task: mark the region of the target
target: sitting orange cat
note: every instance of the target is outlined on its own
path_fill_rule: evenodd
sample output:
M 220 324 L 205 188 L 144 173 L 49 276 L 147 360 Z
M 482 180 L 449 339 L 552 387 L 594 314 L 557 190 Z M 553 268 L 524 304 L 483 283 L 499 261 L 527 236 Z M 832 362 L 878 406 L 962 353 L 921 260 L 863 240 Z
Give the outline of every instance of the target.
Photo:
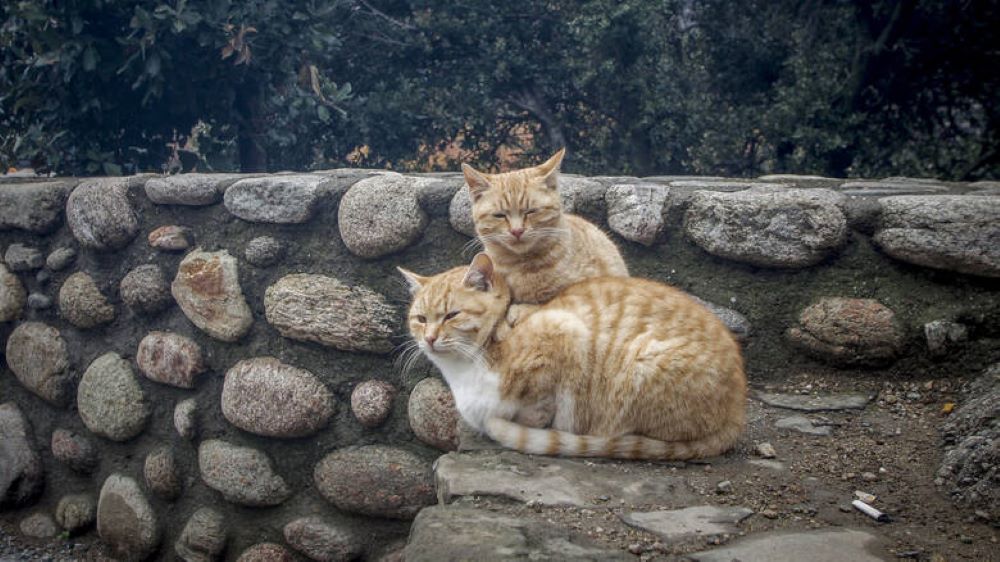
M 559 168 L 565 152 L 564 148 L 540 166 L 498 174 L 484 174 L 463 163 L 463 170 L 472 201 L 472 215 L 479 238 L 499 273 L 506 279 L 514 304 L 540 304 L 546 302 L 567 286 L 587 278 L 602 276 L 628 276 L 628 270 L 616 246 L 599 228 L 582 218 L 563 212 L 558 186 Z
M 524 318 L 500 340 L 494 334 L 503 325 L 513 294 L 487 254 L 480 253 L 469 267 L 460 267 L 429 278 L 401 269 L 415 293 L 408 317 L 410 331 L 423 353 L 439 368 L 452 391 L 460 414 L 469 424 L 505 446 L 530 453 L 627 458 L 689 459 L 717 455 L 734 446 L 745 425 L 746 384 L 740 350 L 727 328 L 713 314 L 680 291 L 653 281 L 620 277 L 594 277 L 571 286 Z

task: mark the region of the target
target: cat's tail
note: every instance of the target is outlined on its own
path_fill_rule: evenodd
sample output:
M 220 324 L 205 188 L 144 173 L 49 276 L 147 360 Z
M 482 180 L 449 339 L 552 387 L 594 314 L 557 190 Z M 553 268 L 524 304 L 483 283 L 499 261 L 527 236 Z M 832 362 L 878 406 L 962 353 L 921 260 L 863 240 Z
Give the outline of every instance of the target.
M 486 434 L 505 447 L 530 454 L 631 459 L 685 460 L 715 456 L 727 451 L 736 443 L 743 428 L 741 424 L 734 424 L 704 439 L 695 441 L 663 441 L 632 434 L 611 437 L 575 434 L 557 430 L 532 428 L 499 418 L 491 418 L 485 422 Z

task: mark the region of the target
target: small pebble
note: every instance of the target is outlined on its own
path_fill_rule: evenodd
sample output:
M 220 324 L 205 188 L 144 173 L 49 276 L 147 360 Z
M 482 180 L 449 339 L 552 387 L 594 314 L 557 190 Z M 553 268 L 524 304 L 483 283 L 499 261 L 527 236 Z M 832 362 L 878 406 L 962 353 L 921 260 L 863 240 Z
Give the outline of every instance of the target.
M 776 458 L 776 452 L 773 446 L 768 442 L 761 442 L 756 447 L 756 452 L 762 457 L 766 459 Z
M 716 493 L 723 494 L 727 494 L 733 492 L 733 485 L 731 481 L 727 480 L 719 482 L 716 486 Z
M 861 475 L 861 479 L 864 481 L 870 482 L 872 481 L 876 481 L 878 477 L 875 473 L 869 472 L 863 472 Z
M 40 293 L 31 293 L 27 299 L 27 304 L 29 308 L 36 309 L 46 309 L 51 307 L 52 301 L 50 297 Z
M 775 511 L 770 509 L 766 509 L 766 510 L 760 512 L 760 515 L 768 519 L 774 519 L 778 518 L 779 514 Z
M 633 543 L 628 546 L 628 550 L 630 553 L 638 555 L 645 551 L 645 549 L 643 545 L 639 543 Z

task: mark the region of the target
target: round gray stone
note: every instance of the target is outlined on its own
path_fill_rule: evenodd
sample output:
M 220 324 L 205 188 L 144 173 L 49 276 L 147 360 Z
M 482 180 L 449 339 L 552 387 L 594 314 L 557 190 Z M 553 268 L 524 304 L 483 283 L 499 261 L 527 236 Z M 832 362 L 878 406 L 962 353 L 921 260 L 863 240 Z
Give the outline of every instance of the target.
M 173 420 L 175 429 L 182 438 L 190 440 L 196 436 L 198 428 L 197 421 L 197 401 L 193 397 L 179 402 L 175 407 L 173 415 Z
M 25 505 L 35 498 L 41 491 L 44 483 L 44 469 L 39 455 L 35 448 L 30 423 L 16 403 L 11 402 L 0 404 L 0 507 Z
M 349 529 L 337 524 L 318 517 L 313 516 L 296 519 L 290 522 L 284 527 L 283 532 L 286 542 L 293 548 L 313 560 L 321 562 L 346 562 L 357 559 L 364 552 L 364 546 L 356 535 Z
M 193 232 L 187 227 L 175 225 L 166 225 L 155 229 L 149 233 L 147 240 L 150 246 L 159 250 L 167 252 L 179 252 L 187 249 L 192 245 L 194 238 Z
M 159 265 L 151 264 L 145 264 L 132 269 L 122 280 L 119 287 L 121 298 L 131 310 L 138 314 L 154 314 L 168 308 L 173 302 L 169 285 L 163 272 Z
M 97 505 L 93 496 L 89 494 L 73 494 L 62 497 L 58 503 L 56 510 L 56 522 L 70 534 L 74 534 L 86 529 L 95 522 Z
M 325 456 L 315 467 L 314 476 L 316 487 L 326 500 L 343 511 L 376 517 L 399 519 L 412 519 L 422 508 L 436 503 L 436 498 L 433 471 L 429 461 L 405 449 L 381 445 L 342 448 Z
M 160 531 L 156 514 L 135 480 L 120 474 L 112 474 L 105 480 L 100 493 L 97 509 L 97 531 L 102 540 L 113 548 L 115 554 L 129 560 L 144 560 L 155 552 L 160 540 Z
M 418 439 L 427 444 L 446 451 L 457 450 L 459 441 L 458 426 L 459 415 L 451 391 L 439 378 L 430 377 L 420 381 L 412 390 L 408 403 L 408 415 L 411 428 Z
M 0 323 L 14 320 L 20 317 L 26 302 L 27 293 L 18 277 L 9 271 L 5 264 L 0 263 Z
M 56 524 L 52 517 L 45 513 L 36 513 L 27 517 L 20 522 L 19 527 L 21 533 L 29 537 L 39 539 L 47 539 L 57 536 L 58 530 Z
M 70 247 L 60 247 L 50 253 L 45 260 L 45 267 L 52 271 L 60 271 L 66 269 L 75 261 L 77 251 Z
M 28 296 L 27 302 L 27 306 L 32 309 L 39 310 L 44 310 L 50 308 L 52 305 L 52 299 L 46 295 L 39 293 L 33 293 Z
M 138 218 L 128 198 L 128 180 L 123 178 L 100 178 L 85 181 L 75 188 L 69 197 L 66 206 L 67 221 L 74 236 L 81 245 L 95 250 L 110 251 L 121 249 L 128 245 L 139 232 Z
M 473 238 L 477 235 L 472 215 L 472 203 L 468 187 L 464 185 L 457 190 L 450 202 L 449 209 L 449 222 L 454 230 Z
M 186 562 L 210 562 L 221 559 L 226 544 L 227 534 L 225 519 L 220 513 L 209 508 L 198 508 L 187 521 L 174 547 L 178 557 Z
M 144 186 L 147 197 L 156 204 L 169 205 L 202 206 L 214 204 L 221 200 L 226 187 L 242 177 L 234 174 L 178 174 L 178 175 L 149 179 Z
M 62 215 L 67 195 L 75 184 L 75 180 L 65 181 L 46 181 L 35 183 L 6 183 L 0 191 L 0 230 L 19 229 L 41 234 L 48 233 L 57 228 L 62 221 Z
M 115 309 L 100 291 L 92 278 L 84 272 L 77 272 L 67 278 L 60 289 L 58 298 L 61 315 L 68 321 L 75 326 L 82 329 L 92 328 L 113 321 L 115 317 Z
M 936 320 L 924 324 L 923 329 L 926 340 L 928 350 L 933 357 L 944 357 L 949 351 L 968 339 L 968 328 L 963 324 L 945 320 Z
M 245 259 L 251 264 L 257 267 L 268 267 L 281 261 L 284 256 L 286 251 L 285 246 L 281 241 L 269 236 L 262 236 L 253 239 L 248 243 L 245 252 Z
M 353 185 L 342 198 L 338 212 L 338 220 L 341 237 L 350 252 L 362 258 L 375 258 L 393 253 L 407 247 L 419 238 L 428 223 L 428 217 L 420 206 L 418 198 L 419 190 L 414 179 L 394 173 L 388 173 L 362 180 Z
M 249 432 L 270 437 L 289 438 L 306 436 L 315 433 L 327 424 L 335 410 L 334 398 L 324 384 L 312 373 L 283 363 L 272 357 L 259 357 L 238 362 L 226 373 L 221 398 L 222 413 L 230 423 Z
M 1000 277 L 1000 197 L 990 196 L 975 197 L 948 195 L 944 196 L 909 196 L 887 197 L 879 201 L 882 208 L 880 227 L 873 238 L 881 249 L 896 259 L 923 266 L 988 277 Z
M 271 462 L 265 453 L 253 448 L 237 446 L 220 440 L 208 440 L 202 442 L 198 451 L 198 463 L 202 480 L 210 487 L 220 492 L 226 500 L 237 504 L 251 506 L 272 506 L 282 504 L 292 493 L 282 477 L 275 472 Z
M 614 184 L 605 193 L 608 226 L 625 239 L 645 245 L 650 246 L 659 239 L 665 229 L 664 210 L 670 191 L 669 187 L 650 183 L 644 184 Z
M 302 341 L 311 341 L 346 351 L 361 351 L 384 354 L 392 352 L 394 345 L 390 339 L 398 323 L 398 313 L 385 297 L 365 287 L 346 285 L 336 278 L 310 274 L 293 274 L 281 278 L 265 292 L 264 305 L 267 320 L 282 336 Z
M 173 450 L 168 447 L 161 447 L 150 453 L 145 460 L 143 473 L 147 488 L 159 497 L 169 501 L 174 500 L 180 496 L 182 491 L 182 486 L 179 469 Z
M 705 307 L 722 321 L 729 329 L 733 336 L 738 341 L 745 341 L 749 336 L 751 328 L 749 320 L 743 315 L 735 310 L 713 303 L 706 301 L 695 296 L 691 295 L 694 300 Z
M 29 390 L 53 405 L 62 406 L 67 403 L 71 395 L 71 378 L 69 356 L 65 341 L 57 329 L 39 322 L 28 322 L 20 324 L 7 339 L 6 358 L 8 366 L 20 382 Z
M 847 219 L 840 206 L 843 197 L 825 189 L 805 190 L 755 187 L 744 191 L 729 193 L 706 191 L 695 192 L 685 216 L 684 227 L 686 235 L 704 250 L 720 257 L 764 267 L 807 267 L 818 263 L 835 252 L 845 243 L 847 234 Z
M 189 389 L 194 388 L 197 376 L 206 370 L 201 350 L 197 343 L 191 339 L 175 333 L 153 331 L 141 340 L 136 356 L 136 362 L 141 373 L 151 380 L 163 384 Z
M 45 264 L 45 258 L 41 250 L 18 243 L 9 245 L 4 256 L 4 260 L 10 269 L 17 272 L 26 271 L 30 271 L 42 268 Z
M 59 428 L 53 431 L 51 441 L 51 449 L 54 457 L 74 470 L 81 473 L 88 474 L 93 472 L 99 464 L 97 451 L 92 442 L 86 437 L 65 429 Z
M 80 416 L 84 423 L 93 433 L 115 441 L 127 441 L 142 432 L 151 414 L 151 408 L 129 362 L 113 352 L 109 352 L 94 360 L 84 373 L 79 384 L 77 394 L 77 405 Z
M 893 311 L 875 300 L 832 297 L 824 297 L 801 312 L 797 325 L 788 329 L 786 335 L 790 342 L 817 358 L 839 366 L 875 366 L 890 363 L 900 354 L 905 339 Z
M 226 251 L 204 252 L 199 248 L 187 254 L 180 264 L 171 288 L 172 295 L 184 313 L 194 325 L 215 339 L 227 342 L 236 342 L 248 332 L 253 322 L 253 316 L 240 287 L 236 260 Z
M 295 557 L 283 546 L 273 543 L 259 543 L 248 548 L 242 552 L 235 562 L 295 562 Z
M 325 179 L 322 175 L 299 174 L 289 174 L 243 179 L 232 184 L 225 191 L 224 200 L 226 208 L 234 215 L 246 221 L 285 224 L 308 222 L 326 191 L 322 185 Z
M 396 388 L 388 382 L 377 380 L 368 380 L 357 385 L 351 394 L 351 404 L 354 415 L 363 426 L 373 428 L 382 424 L 392 410 L 393 401 L 397 393 Z

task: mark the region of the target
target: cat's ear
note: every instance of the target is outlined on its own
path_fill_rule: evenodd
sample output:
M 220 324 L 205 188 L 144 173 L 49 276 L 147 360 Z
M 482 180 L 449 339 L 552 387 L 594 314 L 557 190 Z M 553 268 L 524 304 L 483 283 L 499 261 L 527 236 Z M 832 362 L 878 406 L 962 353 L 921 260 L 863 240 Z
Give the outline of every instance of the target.
M 429 278 L 414 273 L 401 267 L 397 267 L 397 269 L 404 277 L 407 281 L 409 288 L 411 294 L 415 294 L 422 288 Z
M 565 155 L 565 148 L 562 148 L 551 157 L 550 159 L 536 167 L 538 174 L 543 180 L 546 186 L 551 189 L 557 189 L 559 172 L 561 163 Z
M 486 253 L 481 252 L 474 257 L 463 281 L 463 285 L 470 288 L 481 291 L 489 291 L 493 285 L 494 266 L 491 260 Z
M 473 202 L 477 201 L 490 186 L 488 179 L 485 175 L 479 172 L 467 164 L 463 163 L 462 168 L 465 179 L 470 191 L 470 194 Z

